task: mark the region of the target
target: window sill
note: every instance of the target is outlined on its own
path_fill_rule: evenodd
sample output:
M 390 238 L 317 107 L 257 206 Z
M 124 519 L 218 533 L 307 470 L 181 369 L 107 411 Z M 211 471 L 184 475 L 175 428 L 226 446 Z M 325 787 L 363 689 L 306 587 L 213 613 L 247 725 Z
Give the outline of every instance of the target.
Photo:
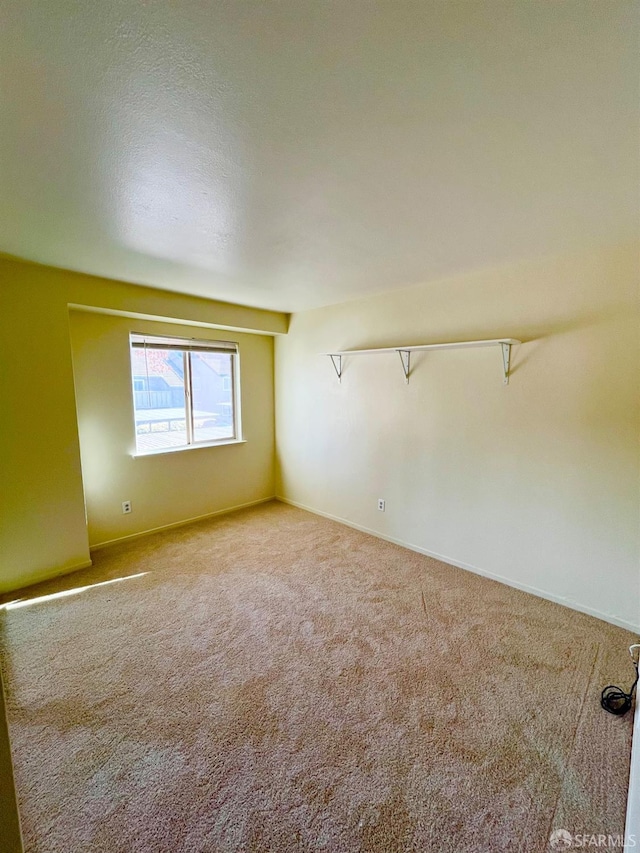
M 134 459 L 143 457 L 163 455 L 171 453 L 196 450 L 198 449 L 240 444 L 247 443 L 245 439 L 229 439 L 220 441 L 199 443 L 183 446 L 162 448 L 146 451 L 135 452 L 131 454 Z

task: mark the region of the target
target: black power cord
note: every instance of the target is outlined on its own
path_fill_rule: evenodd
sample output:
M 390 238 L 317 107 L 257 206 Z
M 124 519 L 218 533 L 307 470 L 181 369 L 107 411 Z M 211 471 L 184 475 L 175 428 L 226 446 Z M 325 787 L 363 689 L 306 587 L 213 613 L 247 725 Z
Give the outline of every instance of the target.
M 614 685 L 609 685 L 603 689 L 601 696 L 601 707 L 610 713 L 619 716 L 623 715 L 631 708 L 633 697 L 640 675 L 639 669 L 640 661 L 640 644 L 635 644 L 629 647 L 629 651 L 636 673 L 636 678 L 628 693 Z

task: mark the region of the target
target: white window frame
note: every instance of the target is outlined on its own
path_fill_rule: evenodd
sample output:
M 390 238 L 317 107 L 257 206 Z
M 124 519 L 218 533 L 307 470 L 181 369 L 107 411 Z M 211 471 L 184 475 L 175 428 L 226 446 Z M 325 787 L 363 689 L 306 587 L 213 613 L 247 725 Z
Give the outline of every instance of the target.
M 170 453 L 206 447 L 243 443 L 240 398 L 240 379 L 239 348 L 237 342 L 225 341 L 218 341 L 146 334 L 131 332 L 129 336 L 129 355 L 130 367 L 133 368 L 132 353 L 134 348 L 166 349 L 183 352 L 184 375 L 185 415 L 187 443 L 179 446 L 139 450 L 137 442 L 135 395 L 135 381 L 131 370 L 132 405 L 135 447 L 133 457 Z M 194 440 L 193 413 L 192 402 L 193 398 L 191 372 L 191 360 L 189 356 L 190 352 L 205 352 L 224 353 L 230 355 L 231 373 L 230 386 L 233 435 L 219 439 L 208 439 L 204 441 Z

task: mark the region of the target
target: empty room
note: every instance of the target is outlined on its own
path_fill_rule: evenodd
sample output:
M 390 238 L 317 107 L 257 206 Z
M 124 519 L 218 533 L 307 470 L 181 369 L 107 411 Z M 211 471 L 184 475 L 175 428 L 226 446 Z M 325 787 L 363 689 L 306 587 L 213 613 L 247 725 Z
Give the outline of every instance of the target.
M 640 847 L 640 714 L 635 714 L 640 630 L 640 9 L 637 0 L 118 0 L 98 4 L 4 0 L 0 13 L 0 323 L 1 331 L 0 736 L 0 853 L 479 853 Z

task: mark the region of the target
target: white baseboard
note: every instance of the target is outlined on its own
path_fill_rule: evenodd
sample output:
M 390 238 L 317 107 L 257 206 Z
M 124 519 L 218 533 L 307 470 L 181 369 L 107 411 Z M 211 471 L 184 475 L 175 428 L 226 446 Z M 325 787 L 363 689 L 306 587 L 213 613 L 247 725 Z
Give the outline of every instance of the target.
M 156 533 L 188 525 L 200 521 L 226 514 L 275 500 L 274 495 L 204 514 L 131 534 L 98 543 L 90 546 L 90 553 L 119 543 L 130 541 Z
M 403 540 L 388 536 L 377 531 L 338 516 L 333 515 L 276 494 L 276 500 L 293 506 L 340 523 L 381 539 L 425 555 L 451 565 L 497 581 L 506 585 L 537 596 L 625 629 L 637 634 L 640 633 L 640 625 L 619 618 L 613 615 L 597 610 L 530 585 L 519 582 L 487 570 L 426 549 Z
M 18 587 L 0 590 L 0 603 L 3 603 L 6 598 L 18 592 L 40 583 L 50 580 L 88 568 L 92 567 L 92 561 L 89 559 L 69 566 L 52 568 L 52 569 L 40 571 L 33 575 L 30 575 L 26 583 L 23 583 Z

